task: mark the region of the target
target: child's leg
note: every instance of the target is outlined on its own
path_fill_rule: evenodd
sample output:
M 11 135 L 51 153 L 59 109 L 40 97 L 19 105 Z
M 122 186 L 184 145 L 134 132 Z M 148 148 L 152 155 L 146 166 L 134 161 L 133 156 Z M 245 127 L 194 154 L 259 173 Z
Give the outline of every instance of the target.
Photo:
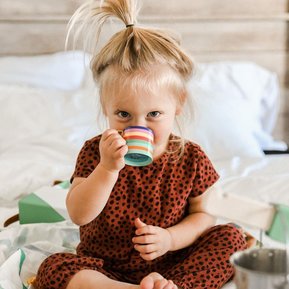
M 113 289 L 137 289 L 141 288 L 137 285 L 126 283 L 111 279 L 102 273 L 99 272 L 94 270 L 82 270 L 75 274 L 71 279 L 68 284 L 66 288 L 69 289 L 96 289 L 100 288 Z
M 68 253 L 57 253 L 45 259 L 42 263 L 38 271 L 36 279 L 34 284 L 36 289 L 75 289 L 79 288 L 84 289 L 158 289 L 177 289 L 176 285 L 171 281 L 165 279 L 164 277 L 157 273 L 150 273 L 142 279 L 140 285 L 117 281 L 123 279 L 119 273 L 106 272 L 102 267 L 103 261 L 95 258 L 79 256 Z
M 142 280 L 140 285 L 136 285 L 118 281 L 109 278 L 105 275 L 97 271 L 91 270 L 82 270 L 74 275 L 68 284 L 67 289 L 96 289 L 100 288 L 111 289 L 177 289 L 176 285 L 171 281 L 167 280 L 157 273 L 151 273 Z
M 247 244 L 242 232 L 231 224 L 215 226 L 207 231 L 190 247 L 183 251 L 180 261 L 163 274 L 165 278 L 171 278 L 180 288 L 185 289 L 191 288 L 198 289 L 214 289 L 221 288 L 226 282 L 232 278 L 234 271 L 233 267 L 229 260 L 230 256 L 237 251 L 247 249 Z

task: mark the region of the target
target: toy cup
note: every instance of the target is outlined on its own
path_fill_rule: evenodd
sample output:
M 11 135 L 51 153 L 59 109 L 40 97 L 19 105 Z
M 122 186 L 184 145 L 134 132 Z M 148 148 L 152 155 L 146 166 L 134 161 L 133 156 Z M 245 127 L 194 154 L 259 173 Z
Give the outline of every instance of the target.
M 132 126 L 125 128 L 122 134 L 123 137 L 126 141 L 128 147 L 128 151 L 124 158 L 127 165 L 136 166 L 145 166 L 150 164 L 153 160 L 153 144 L 154 136 L 152 130 L 146 127 L 138 126 Z

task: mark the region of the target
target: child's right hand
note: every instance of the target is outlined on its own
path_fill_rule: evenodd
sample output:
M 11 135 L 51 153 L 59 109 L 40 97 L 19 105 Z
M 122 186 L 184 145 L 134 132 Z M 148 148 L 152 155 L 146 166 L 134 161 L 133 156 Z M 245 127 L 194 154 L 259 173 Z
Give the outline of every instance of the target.
M 127 153 L 128 149 L 126 142 L 118 132 L 117 130 L 113 129 L 107 129 L 102 135 L 99 148 L 100 150 L 100 163 L 103 167 L 109 171 L 120 171 L 125 165 L 124 159 L 124 155 Z

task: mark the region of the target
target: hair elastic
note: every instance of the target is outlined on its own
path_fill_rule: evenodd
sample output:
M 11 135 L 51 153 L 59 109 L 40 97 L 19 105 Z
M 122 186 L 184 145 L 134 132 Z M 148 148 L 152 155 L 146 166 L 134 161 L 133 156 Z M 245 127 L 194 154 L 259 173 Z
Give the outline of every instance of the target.
M 134 24 L 128 24 L 127 23 L 126 28 L 134 26 Z

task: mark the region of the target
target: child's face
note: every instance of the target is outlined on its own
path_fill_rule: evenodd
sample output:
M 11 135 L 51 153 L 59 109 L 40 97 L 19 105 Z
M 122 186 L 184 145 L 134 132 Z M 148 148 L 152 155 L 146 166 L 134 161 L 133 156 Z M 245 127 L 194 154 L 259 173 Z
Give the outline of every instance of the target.
M 154 133 L 154 158 L 160 156 L 166 149 L 169 137 L 173 129 L 175 117 L 180 111 L 180 108 L 173 93 L 167 89 L 161 88 L 156 88 L 153 92 L 137 93 L 132 91 L 127 88 L 119 90 L 118 94 L 109 96 L 106 104 L 105 105 L 105 113 L 108 118 L 110 127 L 118 130 L 122 130 L 129 126 L 142 126 L 150 128 Z

